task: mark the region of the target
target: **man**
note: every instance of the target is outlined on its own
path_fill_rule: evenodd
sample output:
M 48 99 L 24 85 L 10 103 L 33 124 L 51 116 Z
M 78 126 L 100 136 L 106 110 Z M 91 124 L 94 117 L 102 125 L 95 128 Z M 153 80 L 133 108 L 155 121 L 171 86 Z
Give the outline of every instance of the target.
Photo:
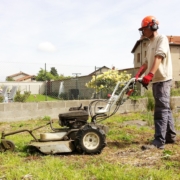
M 141 27 L 139 30 L 143 36 L 141 38 L 149 38 L 149 44 L 147 48 L 147 53 L 146 57 L 145 62 L 141 67 L 135 77 L 138 78 L 146 71 L 148 73 L 142 78 L 142 83 L 145 87 L 152 81 L 152 89 L 155 102 L 154 118 L 155 128 L 154 140 L 153 140 L 151 145 L 146 145 L 142 146 L 143 150 L 154 148 L 164 149 L 165 143 L 175 143 L 176 133 L 174 127 L 174 123 L 170 107 L 170 92 L 172 77 L 172 65 L 171 56 L 170 52 L 168 38 L 164 35 L 159 35 L 157 31 L 159 23 L 154 16 L 147 16 L 142 20 Z

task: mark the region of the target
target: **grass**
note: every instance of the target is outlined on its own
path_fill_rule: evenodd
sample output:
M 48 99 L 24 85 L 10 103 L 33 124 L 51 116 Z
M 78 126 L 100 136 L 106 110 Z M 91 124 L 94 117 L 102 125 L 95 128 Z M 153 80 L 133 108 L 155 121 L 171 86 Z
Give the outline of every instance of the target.
M 140 148 L 142 144 L 147 144 L 153 136 L 154 131 L 153 126 L 142 126 L 132 123 L 138 120 L 146 121 L 147 117 L 146 113 L 134 113 L 130 114 L 123 114 L 114 116 L 103 122 L 102 123 L 109 126 L 110 130 L 107 136 L 107 145 L 99 155 L 84 155 L 75 153 L 67 154 L 52 155 L 32 154 L 28 153 L 26 146 L 32 138 L 27 132 L 6 137 L 6 139 L 12 140 L 16 146 L 15 152 L 10 152 L 0 153 L 0 179 L 5 180 L 33 179 L 34 180 L 59 180 L 63 179 L 70 180 L 120 180 L 118 179 L 127 180 L 170 180 L 168 179 L 176 180 L 180 179 L 179 168 L 180 170 L 180 156 L 179 158 L 180 150 L 179 146 L 180 144 L 180 138 L 177 139 L 177 144 L 171 145 L 166 145 L 166 150 L 159 150 L 157 149 L 149 151 L 142 151 Z M 0 123 L 0 132 L 4 130 L 8 132 L 21 129 L 32 129 L 38 126 L 46 124 L 50 117 L 43 117 L 45 118 L 35 120 L 14 122 Z M 49 132 L 50 130 L 49 126 L 47 126 L 34 132 L 37 138 L 41 132 Z M 55 126 L 59 123 L 55 122 Z
M 53 101 L 58 100 L 58 98 L 50 96 L 43 95 L 39 94 L 35 95 L 30 95 L 27 100 L 26 102 L 33 102 L 48 101 Z

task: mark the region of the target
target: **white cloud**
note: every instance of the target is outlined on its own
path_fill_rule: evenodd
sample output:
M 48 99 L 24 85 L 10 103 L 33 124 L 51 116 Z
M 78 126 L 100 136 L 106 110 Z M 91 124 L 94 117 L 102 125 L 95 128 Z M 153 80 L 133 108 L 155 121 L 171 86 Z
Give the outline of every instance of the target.
M 51 53 L 56 51 L 57 50 L 55 46 L 50 42 L 43 42 L 38 45 L 38 50 L 46 52 L 51 52 Z

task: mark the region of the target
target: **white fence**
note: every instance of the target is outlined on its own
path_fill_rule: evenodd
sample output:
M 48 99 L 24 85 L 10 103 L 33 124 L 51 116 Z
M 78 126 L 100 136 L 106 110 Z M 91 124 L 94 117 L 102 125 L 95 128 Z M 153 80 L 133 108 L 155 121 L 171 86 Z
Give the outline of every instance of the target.
M 44 82 L 20 82 L 8 81 L 6 82 L 0 82 L 0 88 L 2 88 L 4 86 L 8 86 L 8 91 L 10 91 L 12 87 L 13 86 L 17 86 L 18 88 L 19 91 L 20 89 L 21 93 L 24 93 L 24 91 L 30 91 L 32 95 L 33 94 L 44 94 L 45 92 L 45 87 L 46 83 Z

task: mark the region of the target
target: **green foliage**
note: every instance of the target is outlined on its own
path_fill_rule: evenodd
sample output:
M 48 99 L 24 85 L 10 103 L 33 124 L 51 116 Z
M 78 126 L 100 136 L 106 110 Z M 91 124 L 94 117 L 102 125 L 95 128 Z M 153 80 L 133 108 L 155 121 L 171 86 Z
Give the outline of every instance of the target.
M 130 97 L 131 100 L 136 101 L 140 98 L 141 98 L 139 90 L 137 89 L 137 85 L 135 85 L 134 90 Z
M 148 111 L 153 111 L 155 106 L 155 103 L 154 98 L 152 94 L 152 92 L 153 91 L 150 90 L 146 91 L 145 95 L 147 98 L 147 102 L 146 107 Z
M 172 88 L 171 91 L 171 96 L 180 96 L 180 88 Z
M 56 76 L 54 77 L 58 76 L 58 73 L 55 67 L 51 67 L 50 73 L 54 76 Z
M 180 88 L 180 81 L 175 81 L 176 88 Z
M 48 72 L 41 68 L 41 69 L 36 77 L 36 80 L 39 81 L 43 81 L 50 80 L 54 79 L 54 76 L 49 72 Z
M 68 100 L 68 93 L 64 92 L 65 93 L 61 93 L 59 96 L 59 99 L 64 100 Z
M 21 94 L 21 92 L 19 89 L 16 93 L 15 97 L 14 98 L 14 102 L 26 102 L 31 93 L 32 92 L 24 91 L 24 94 Z
M 0 95 L 0 102 L 1 104 L 4 100 L 4 96 Z
M 15 80 L 11 77 L 6 77 L 6 81 L 13 81 Z
M 65 76 L 62 74 L 60 74 L 58 78 L 58 80 L 60 80 L 71 79 L 73 77 L 69 76 Z
M 36 77 L 36 80 L 39 81 L 44 81 L 48 80 L 46 81 L 53 80 L 62 80 L 71 78 L 72 77 L 68 76 L 67 77 L 61 74 L 62 75 L 58 75 L 57 70 L 53 67 L 52 67 L 50 72 L 46 71 L 45 70 L 41 68 Z
M 45 121 L 50 121 L 51 119 L 51 117 L 49 116 L 45 116 L 41 119 Z
M 105 90 L 107 92 L 112 92 L 112 91 L 116 85 L 118 81 L 120 81 L 122 82 L 122 86 L 123 86 L 125 82 L 129 80 L 131 76 L 131 74 L 127 74 L 127 72 L 125 71 L 121 73 L 120 73 L 116 70 L 109 70 L 107 71 L 102 74 L 96 75 L 98 76 L 93 76 L 91 82 L 90 80 L 87 84 L 86 82 L 86 87 L 95 89 L 96 92 L 100 92 L 101 90 Z

